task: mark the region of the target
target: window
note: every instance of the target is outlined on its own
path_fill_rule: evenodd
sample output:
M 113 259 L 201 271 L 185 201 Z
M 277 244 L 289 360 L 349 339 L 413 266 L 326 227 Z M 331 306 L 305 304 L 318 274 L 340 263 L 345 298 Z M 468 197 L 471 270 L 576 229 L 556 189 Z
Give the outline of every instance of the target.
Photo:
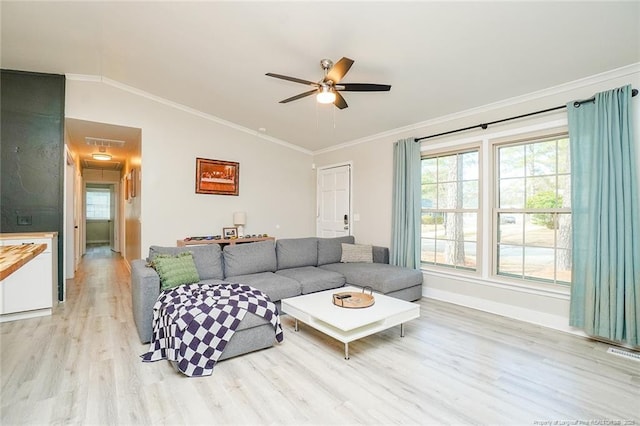
M 109 188 L 87 188 L 86 197 L 86 218 L 90 220 L 107 220 L 111 219 L 111 194 Z
M 495 272 L 499 275 L 546 282 L 570 284 L 571 280 L 571 215 L 569 139 L 565 136 L 519 143 L 496 145 L 495 150 L 496 192 L 493 220 L 496 232 Z
M 476 270 L 477 265 L 479 203 L 479 152 L 477 148 L 469 150 L 423 157 L 422 162 L 422 218 L 421 241 L 421 259 L 422 263 L 467 270 Z
M 422 201 L 421 260 L 424 268 L 445 268 L 458 271 L 475 272 L 484 279 L 501 278 L 505 282 L 548 284 L 564 286 L 571 284 L 572 241 L 570 146 L 566 128 L 532 126 L 527 128 L 510 130 L 510 137 L 503 132 L 487 135 L 483 141 L 472 145 L 459 143 L 458 148 L 452 148 L 450 143 L 441 143 L 442 149 L 425 151 L 422 160 Z M 491 183 L 483 183 L 482 177 L 492 179 Z

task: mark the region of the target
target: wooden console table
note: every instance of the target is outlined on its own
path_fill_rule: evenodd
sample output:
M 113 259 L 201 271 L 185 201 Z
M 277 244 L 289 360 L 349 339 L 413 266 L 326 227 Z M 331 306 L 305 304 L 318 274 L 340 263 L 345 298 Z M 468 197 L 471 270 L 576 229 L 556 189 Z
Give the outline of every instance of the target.
M 193 245 L 218 244 L 222 246 L 227 245 L 232 245 L 244 243 L 258 242 L 262 241 L 275 240 L 275 237 L 254 237 L 252 238 L 247 238 L 225 239 L 205 239 L 177 240 L 177 246 L 181 247 Z

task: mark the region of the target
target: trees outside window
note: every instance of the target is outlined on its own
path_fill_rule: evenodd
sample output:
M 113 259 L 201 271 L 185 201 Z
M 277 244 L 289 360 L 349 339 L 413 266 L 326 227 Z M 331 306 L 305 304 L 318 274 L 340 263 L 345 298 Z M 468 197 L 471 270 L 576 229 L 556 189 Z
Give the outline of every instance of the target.
M 503 138 L 499 141 L 485 140 L 475 146 L 467 146 L 457 150 L 429 151 L 422 159 L 422 202 L 421 259 L 424 267 L 449 268 L 466 271 L 476 271 L 485 277 L 494 276 L 506 277 L 511 281 L 515 280 L 566 285 L 571 282 L 571 188 L 569 140 L 566 134 L 548 136 L 550 132 L 544 136 L 510 141 Z M 483 184 L 481 170 L 487 170 L 485 174 L 491 181 Z M 478 253 L 484 247 L 491 248 L 488 253 Z M 492 239 L 483 244 L 481 237 Z M 483 264 L 492 269 L 482 271 Z M 482 157 L 481 152 L 493 153 Z
M 479 194 L 479 149 L 475 149 L 426 157 L 422 159 L 422 244 L 421 259 L 424 263 L 471 270 L 476 270 L 476 264 Z
M 568 284 L 571 280 L 571 226 L 569 141 L 567 137 L 531 141 L 524 143 L 505 144 L 496 146 L 495 159 L 497 174 L 497 191 L 494 220 L 493 222 L 497 228 L 496 249 L 496 274 L 531 280 Z

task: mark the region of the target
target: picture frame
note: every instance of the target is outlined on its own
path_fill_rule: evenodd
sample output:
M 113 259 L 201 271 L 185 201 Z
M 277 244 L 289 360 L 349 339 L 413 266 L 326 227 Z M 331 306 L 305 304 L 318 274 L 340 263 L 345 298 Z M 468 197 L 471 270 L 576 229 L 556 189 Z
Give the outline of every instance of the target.
M 129 191 L 129 195 L 131 199 L 136 197 L 137 195 L 137 190 L 136 186 L 137 178 L 137 174 L 136 169 L 131 169 L 130 174 Z
M 238 237 L 238 228 L 236 227 L 223 227 L 222 236 L 225 239 L 233 239 Z
M 201 158 L 196 158 L 196 186 L 195 190 L 196 194 L 210 194 L 239 196 L 239 163 L 235 162 Z
M 131 187 L 130 180 L 130 173 L 128 173 L 125 177 L 124 181 L 125 187 L 124 189 L 125 201 L 130 201 L 130 185 Z

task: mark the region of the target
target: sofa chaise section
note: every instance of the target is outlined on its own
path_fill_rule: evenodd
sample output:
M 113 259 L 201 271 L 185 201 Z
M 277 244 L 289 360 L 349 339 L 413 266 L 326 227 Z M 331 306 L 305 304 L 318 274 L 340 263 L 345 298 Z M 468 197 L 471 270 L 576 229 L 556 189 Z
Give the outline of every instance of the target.
M 387 247 L 372 246 L 372 263 L 342 263 L 342 244 L 355 244 L 354 236 L 347 236 L 335 238 L 318 238 L 318 268 L 334 272 L 345 277 L 345 285 L 351 285 L 359 287 L 370 287 L 375 291 L 393 297 L 409 301 L 414 301 L 422 298 L 422 288 L 423 278 L 422 271 L 388 264 L 389 260 L 389 251 Z
M 359 287 L 370 287 L 375 291 L 393 297 L 409 301 L 414 301 L 422 298 L 422 273 L 419 271 L 386 264 L 378 263 L 335 263 L 318 266 L 319 268 L 338 273 L 345 277 L 346 281 L 346 285 L 351 285 Z
M 152 337 L 153 307 L 160 293 L 160 280 L 156 271 L 147 265 L 148 261 L 144 259 L 132 261 L 131 270 L 132 307 L 134 320 L 141 342 L 146 343 L 150 342 Z M 248 311 L 243 320 L 239 325 L 220 358 L 221 360 L 253 351 L 273 346 L 275 333 L 272 325 L 267 320 Z M 151 246 L 149 252 L 149 261 L 159 254 L 175 255 L 188 251 L 193 254 L 194 262 L 202 283 L 223 283 L 224 273 L 222 250 L 218 244 L 184 247 L 167 247 Z

